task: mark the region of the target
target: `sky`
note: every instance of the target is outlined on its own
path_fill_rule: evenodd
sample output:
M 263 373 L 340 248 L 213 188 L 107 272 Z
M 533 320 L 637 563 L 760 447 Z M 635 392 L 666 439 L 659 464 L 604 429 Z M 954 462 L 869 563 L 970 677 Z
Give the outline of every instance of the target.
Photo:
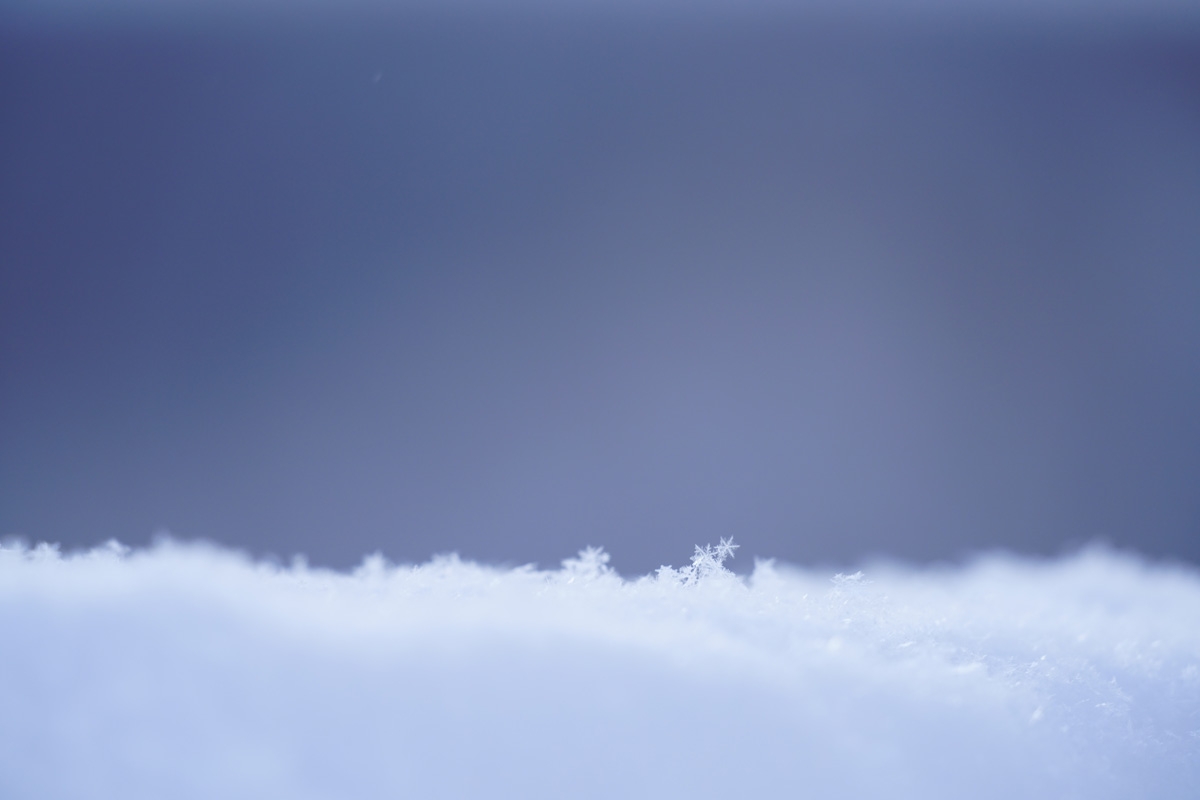
M 621 573 L 646 573 L 699 543 L 734 534 L 749 565 L 756 554 L 804 564 L 850 564 L 875 556 L 924 563 L 995 549 L 1050 555 L 1098 539 L 1157 558 L 1200 562 L 1200 72 L 1200 26 L 1169 3 L 1112 17 L 1060 3 L 1061 15 L 938 12 L 902 15 L 662 10 L 658 15 L 571 5 L 505 11 L 355 4 L 354 11 L 296 15 L 264 3 L 228 4 L 218 13 L 151 14 L 132 1 L 103 19 L 87 3 L 13 4 L 0 14 L 0 535 L 88 548 L 111 538 L 139 546 L 161 533 L 344 568 L 371 552 L 414 563 L 448 551 L 486 562 L 555 564 L 585 545 L 606 545 Z

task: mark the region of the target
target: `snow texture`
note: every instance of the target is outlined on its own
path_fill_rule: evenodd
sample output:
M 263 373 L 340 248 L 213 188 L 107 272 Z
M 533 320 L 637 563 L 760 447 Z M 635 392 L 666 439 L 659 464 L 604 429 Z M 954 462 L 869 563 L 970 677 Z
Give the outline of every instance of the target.
M 555 571 L 492 568 L 445 556 L 419 566 L 396 566 L 372 556 L 351 574 L 258 562 L 212 547 L 171 543 L 132 552 L 116 544 L 67 556 L 48 546 L 0 548 L 0 798 L 296 798 L 581 797 L 1200 798 L 1200 576 L 1098 548 L 1048 563 L 992 555 L 962 567 L 916 569 L 883 565 L 845 576 L 758 562 L 748 578 L 725 569 L 733 544 L 698 549 L 690 564 L 631 581 L 614 574 L 602 549 L 588 548 Z

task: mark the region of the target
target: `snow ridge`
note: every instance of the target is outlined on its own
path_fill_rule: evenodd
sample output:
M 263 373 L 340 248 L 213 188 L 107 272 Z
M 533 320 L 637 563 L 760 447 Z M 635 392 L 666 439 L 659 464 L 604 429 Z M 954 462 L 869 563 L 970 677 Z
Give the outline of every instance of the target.
M 1097 548 L 1049 562 L 990 555 L 965 566 L 921 569 L 879 564 L 848 576 L 759 561 L 747 578 L 725 569 L 738 546 L 725 539 L 697 549 L 688 564 L 630 580 L 615 574 L 603 549 L 588 547 L 555 570 L 493 568 L 446 555 L 421 565 L 394 565 L 376 554 L 351 573 L 265 563 L 210 546 L 169 543 L 135 551 L 116 544 L 66 556 L 50 545 L 0 547 L 0 797 L 531 797 L 788 796 L 1189 798 L 1200 796 L 1200 579 L 1195 572 Z

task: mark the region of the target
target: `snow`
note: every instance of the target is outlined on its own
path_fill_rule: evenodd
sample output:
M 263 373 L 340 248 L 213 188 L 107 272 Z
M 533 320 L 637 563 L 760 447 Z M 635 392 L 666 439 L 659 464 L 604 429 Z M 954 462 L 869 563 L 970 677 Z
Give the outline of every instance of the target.
M 612 572 L 605 551 L 589 547 L 558 570 L 494 568 L 443 556 L 420 566 L 393 565 L 375 555 L 350 574 L 262 562 L 210 546 L 169 543 L 131 552 L 117 544 L 65 556 L 52 547 L 5 546 L 0 559 L 0 798 L 683 797 L 1200 798 L 1200 578 L 1195 571 L 1096 548 L 1048 562 L 993 555 L 959 566 L 921 568 L 871 563 L 852 576 L 761 562 L 744 578 L 724 567 L 736 544 L 698 547 L 690 564 L 631 580 Z

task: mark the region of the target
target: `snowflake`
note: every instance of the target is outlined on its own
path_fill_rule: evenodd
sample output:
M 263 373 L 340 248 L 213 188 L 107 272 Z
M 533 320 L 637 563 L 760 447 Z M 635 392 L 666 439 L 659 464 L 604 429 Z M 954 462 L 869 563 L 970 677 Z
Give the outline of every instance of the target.
M 728 538 L 721 537 L 719 545 L 712 549 L 712 554 L 719 564 L 734 557 L 734 551 L 740 547 L 740 545 L 735 544 L 732 537 Z
M 611 569 L 608 565 L 611 556 L 600 547 L 589 546 L 579 552 L 576 558 L 564 560 L 562 563 L 569 582 L 573 582 L 577 578 L 588 580 L 593 580 L 603 575 L 610 573 Z
M 722 538 L 718 546 L 706 545 L 702 547 L 697 545 L 690 565 L 681 569 L 678 573 L 684 585 L 692 585 L 704 577 L 729 572 L 723 566 L 723 562 L 732 557 L 734 550 L 738 547 L 731 538 Z

